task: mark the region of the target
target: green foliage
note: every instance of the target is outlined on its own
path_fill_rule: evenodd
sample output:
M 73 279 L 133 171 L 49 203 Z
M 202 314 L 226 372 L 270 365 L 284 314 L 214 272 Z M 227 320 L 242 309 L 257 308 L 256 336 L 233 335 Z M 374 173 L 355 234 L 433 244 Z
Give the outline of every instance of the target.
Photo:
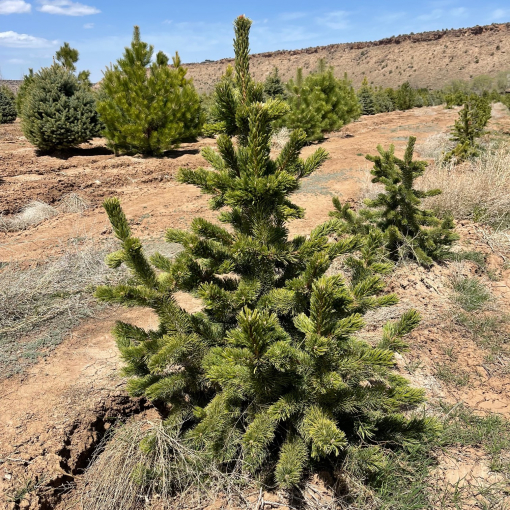
M 108 145 L 117 153 L 141 153 L 151 155 L 159 155 L 165 151 L 178 146 L 180 141 L 195 137 L 200 131 L 203 120 L 199 97 L 191 80 L 186 78 L 186 69 L 181 67 L 178 53 L 173 59 L 172 69 L 168 65 L 168 59 L 161 51 L 157 54 L 155 62 L 151 63 L 154 48 L 141 40 L 139 28 L 135 27 L 131 46 L 125 49 L 124 56 L 105 71 L 101 86 L 102 90 L 97 108 L 104 126 L 104 135 L 108 141 Z
M 457 142 L 457 144 L 454 149 L 445 155 L 445 160 L 455 159 L 458 163 L 470 158 L 479 155 L 479 147 L 476 140 L 484 134 L 484 130 L 491 116 L 491 106 L 488 100 L 479 96 L 471 95 L 465 103 L 463 108 L 459 113 L 459 117 L 456 121 L 452 130 L 452 136 L 451 140 Z
M 405 256 L 411 256 L 422 264 L 429 265 L 435 260 L 441 260 L 448 255 L 450 246 L 457 238 L 453 231 L 454 227 L 452 218 L 447 217 L 441 222 L 432 211 L 420 209 L 421 199 L 441 194 L 440 190 L 421 191 L 414 188 L 415 180 L 424 173 L 427 163 L 423 161 L 412 161 L 416 137 L 410 137 L 403 160 L 394 156 L 394 145 L 387 151 L 378 145 L 379 155 L 365 157 L 375 164 L 371 172 L 374 177 L 371 182 L 384 184 L 385 193 L 380 193 L 375 200 L 365 200 L 366 207 L 357 214 L 346 205 L 342 205 L 338 199 L 334 199 L 335 211 L 330 215 L 344 221 L 348 230 L 354 233 L 367 233 L 375 228 L 384 234 L 385 244 L 391 259 L 396 260 Z
M 365 77 L 362 83 L 362 85 L 358 93 L 358 97 L 361 107 L 361 111 L 362 115 L 372 115 L 376 113 L 374 102 L 374 93 L 371 87 L 369 87 L 367 78 Z
M 202 153 L 211 169 L 180 169 L 179 181 L 195 185 L 211 197 L 210 208 L 220 211 L 218 219 L 229 228 L 195 217 L 189 231 L 168 229 L 166 241 L 182 244 L 184 250 L 171 260 L 158 253 L 147 259 L 138 238 L 134 238 L 117 198 L 106 200 L 105 207 L 121 248 L 106 259 L 110 267 L 129 266 L 134 279 L 127 285 L 99 288 L 95 294 L 100 300 L 152 308 L 159 318 L 158 328 L 148 331 L 126 323 L 117 322 L 114 333 L 123 358 L 130 392 L 169 404 L 166 426 L 188 446 L 227 469 L 241 459 L 249 472 L 272 480 L 285 489 L 298 484 L 313 465 L 333 467 L 353 449 L 374 448 L 380 441 L 394 445 L 414 445 L 435 426 L 431 420 L 402 412 L 424 401 L 423 391 L 412 387 L 394 371 L 394 353 L 406 349 L 405 336 L 419 323 L 419 315 L 413 309 L 383 328 L 381 341 L 375 346 L 355 337 L 364 324 L 363 315 L 371 309 L 394 304 L 397 296 L 383 293 L 384 285 L 380 275 L 392 269 L 380 250 L 384 238 L 379 231 L 353 237 L 345 232 L 341 221 L 333 219 L 314 229 L 309 236 L 288 237 L 288 221 L 304 216 L 304 211 L 290 201 L 290 195 L 299 188 L 300 180 L 312 174 L 328 157 L 321 147 L 304 159 L 299 156 L 307 135 L 301 130 L 294 131 L 276 159 L 270 157 L 270 140 L 273 123 L 288 113 L 288 107 L 279 99 L 269 99 L 266 103 L 249 101 L 257 87 L 247 73 L 247 43 L 250 21 L 243 17 L 236 19 L 236 81 L 223 86 L 230 94 L 230 104 L 223 100 L 224 111 L 237 113 L 227 129 L 238 134 L 238 145 L 225 133 L 217 137 L 218 150 L 203 148 Z M 176 291 L 190 292 L 202 299 L 204 310 L 190 315 L 178 306 L 173 296 Z M 342 255 L 346 277 L 325 275 L 333 261 Z
M 264 95 L 266 99 L 271 98 L 277 98 L 286 99 L 286 91 L 285 86 L 279 75 L 278 67 L 274 67 L 272 73 L 267 76 L 264 85 Z
M 29 141 L 42 151 L 51 151 L 75 146 L 88 141 L 99 134 L 100 125 L 95 106 L 94 96 L 90 91 L 79 84 L 77 78 L 69 71 L 56 63 L 50 67 L 42 69 L 30 78 L 31 84 L 27 86 L 24 92 L 25 96 L 22 101 L 22 109 L 20 113 L 23 133 Z
M 412 108 L 415 106 L 416 98 L 416 93 L 409 83 L 410 82 L 405 82 L 396 90 L 395 97 L 395 106 L 397 110 L 407 110 Z
M 0 86 L 0 124 L 11 123 L 15 121 L 17 116 L 16 106 L 15 101 L 15 97 L 11 90 L 6 86 Z
M 76 71 L 76 67 L 75 65 L 79 58 L 79 53 L 77 49 L 71 48 L 68 42 L 64 42 L 64 43 L 55 54 L 55 60 L 68 70 L 72 72 Z
M 28 90 L 33 82 L 34 78 L 34 73 L 31 67 L 28 74 L 23 76 L 23 80 L 19 87 L 17 92 L 15 102 L 16 100 L 16 109 L 19 115 L 21 115 L 23 103 L 27 95 Z
M 317 71 L 303 78 L 302 69 L 297 70 L 296 78 L 289 81 L 287 85 L 288 95 L 287 101 L 290 107 L 290 111 L 280 124 L 292 129 L 302 128 L 306 133 L 307 141 L 321 140 L 325 133 L 337 130 L 346 124 L 358 118 L 361 113 L 360 103 L 350 81 L 345 76 L 342 80 L 335 78 L 332 67 L 327 68 L 322 60 Z

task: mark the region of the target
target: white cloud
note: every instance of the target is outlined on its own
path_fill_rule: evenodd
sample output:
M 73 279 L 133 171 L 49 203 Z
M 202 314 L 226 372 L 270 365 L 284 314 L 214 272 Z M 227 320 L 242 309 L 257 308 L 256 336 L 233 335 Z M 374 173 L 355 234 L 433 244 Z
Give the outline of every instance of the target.
M 94 27 L 94 23 L 87 23 L 83 25 L 83 28 L 86 29 L 93 29 Z
M 347 19 L 349 13 L 345 11 L 337 11 L 333 12 L 330 12 L 319 18 L 316 18 L 317 23 L 328 27 L 332 29 L 337 30 L 345 29 L 349 27 L 349 23 Z
M 173 22 L 173 20 L 166 19 L 161 23 L 166 24 L 172 24 Z
M 16 64 L 24 64 L 26 61 L 22 59 L 12 58 L 8 60 L 9 63 Z
M 13 31 L 9 31 L 5 32 L 0 32 L 0 46 L 15 48 L 41 48 L 50 47 L 56 45 L 58 41 L 50 41 L 46 39 L 33 36 L 26 34 L 20 34 Z
M 438 19 L 441 19 L 443 16 L 443 10 L 441 9 L 434 9 L 431 13 L 427 14 L 424 14 L 416 17 L 417 20 L 422 21 L 430 21 Z
M 39 0 L 40 6 L 38 10 L 45 13 L 52 14 L 72 16 L 85 16 L 100 13 L 101 11 L 95 7 L 82 4 L 77 2 L 73 2 L 70 0 Z
M 31 5 L 22 0 L 0 0 L 0 14 L 12 14 L 19 13 L 17 14 L 25 13 L 29 13 L 31 10 Z

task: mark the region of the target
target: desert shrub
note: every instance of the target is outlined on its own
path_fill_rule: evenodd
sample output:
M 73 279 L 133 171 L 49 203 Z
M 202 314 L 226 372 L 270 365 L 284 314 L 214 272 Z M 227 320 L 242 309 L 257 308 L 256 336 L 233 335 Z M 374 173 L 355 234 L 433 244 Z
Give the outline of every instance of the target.
M 99 134 L 100 125 L 93 94 L 87 89 L 79 84 L 77 78 L 69 71 L 57 64 L 42 69 L 33 76 L 31 85 L 27 87 L 25 96 L 22 102 L 21 120 L 23 133 L 30 142 L 42 151 L 51 151 L 75 146 L 88 141 Z
M 15 101 L 15 96 L 9 88 L 5 86 L 0 86 L 0 124 L 11 123 L 15 121 L 17 116 Z
M 141 153 L 151 155 L 159 155 L 165 151 L 177 147 L 182 140 L 193 138 L 199 134 L 203 120 L 203 114 L 200 103 L 200 99 L 191 80 L 186 78 L 186 69 L 181 66 L 178 54 L 173 58 L 173 67 L 168 67 L 168 59 L 164 53 L 159 52 L 156 57 L 156 61 L 151 64 L 154 48 L 141 40 L 139 28 L 135 26 L 131 46 L 126 48 L 123 57 L 105 71 L 101 86 L 103 92 L 96 106 L 104 126 L 103 134 L 107 138 L 108 144 L 116 153 Z
M 299 157 L 307 137 L 302 130 L 294 131 L 276 159 L 270 157 L 272 123 L 288 112 L 283 101 L 250 102 L 251 78 L 248 73 L 248 37 L 251 21 L 243 16 L 236 19 L 236 82 L 239 94 L 231 95 L 232 104 L 223 103 L 227 112 L 237 111 L 237 129 L 247 127 L 234 146 L 233 136 L 219 135 L 217 152 L 208 147 L 201 152 L 213 169 L 180 169 L 179 181 L 195 185 L 211 197 L 211 209 L 222 209 L 218 219 L 229 228 L 196 217 L 190 231 L 167 230 L 166 240 L 180 243 L 184 249 L 173 261 L 157 253 L 147 260 L 138 239 L 134 238 L 117 199 L 106 200 L 105 207 L 122 248 L 109 256 L 108 263 L 115 268 L 124 263 L 132 270 L 133 280 L 129 285 L 101 287 L 96 293 L 100 300 L 151 307 L 159 317 L 159 328 L 148 331 L 119 321 L 114 331 L 126 368 L 130 392 L 169 404 L 166 432 L 225 469 L 242 461 L 244 469 L 286 488 L 297 486 L 306 472 L 315 467 L 331 469 L 347 455 L 360 458 L 374 471 L 384 459 L 384 445 L 412 445 L 435 427 L 432 420 L 404 412 L 423 401 L 423 390 L 413 388 L 393 370 L 395 352 L 406 348 L 403 337 L 419 323 L 419 315 L 411 309 L 399 321 L 385 325 L 381 341 L 372 345 L 354 336 L 363 326 L 363 316 L 367 310 L 396 303 L 396 296 L 382 293 L 384 285 L 380 275 L 392 267 L 383 257 L 381 233 L 358 236 L 343 235 L 341 222 L 333 219 L 313 230 L 309 237 L 288 238 L 288 221 L 303 217 L 304 211 L 290 201 L 290 194 L 298 189 L 300 180 L 313 173 L 325 160 L 328 154 L 320 147 L 305 160 Z M 193 292 L 202 299 L 203 311 L 191 315 L 178 307 L 172 295 L 177 291 Z M 344 255 L 346 278 L 326 272 L 338 255 Z
M 421 263 L 427 265 L 448 255 L 451 244 L 458 238 L 453 231 L 453 221 L 449 216 L 440 221 L 431 210 L 425 210 L 420 208 L 422 198 L 438 196 L 442 192 L 438 188 L 423 192 L 415 188 L 415 180 L 424 174 L 427 163 L 423 161 L 412 161 L 416 137 L 410 137 L 403 160 L 395 157 L 393 144 L 387 152 L 378 145 L 379 156 L 366 155 L 367 159 L 375 164 L 371 172 L 374 177 L 371 182 L 384 184 L 385 193 L 379 193 L 375 199 L 365 199 L 366 208 L 362 209 L 357 213 L 351 210 L 348 204 L 342 206 L 337 197 L 334 201 L 335 210 L 331 215 L 344 221 L 347 229 L 353 233 L 366 233 L 376 228 L 384 234 L 385 244 L 391 258 L 397 260 L 406 256 L 411 256 Z
M 491 106 L 488 100 L 479 96 L 471 95 L 465 103 L 463 108 L 459 113 L 459 117 L 452 130 L 452 139 L 456 144 L 453 150 L 445 154 L 445 160 L 454 159 L 458 162 L 477 156 L 479 153 L 479 146 L 476 140 L 484 134 L 484 130 L 491 116 Z
M 369 87 L 367 77 L 365 76 L 363 81 L 361 87 L 358 92 L 358 98 L 360 103 L 361 111 L 361 115 L 372 115 L 376 113 L 374 102 L 374 93 L 371 87 Z
M 441 217 L 450 214 L 459 220 L 468 219 L 482 222 L 489 225 L 506 227 L 510 226 L 510 195 L 508 191 L 510 187 L 510 148 L 507 143 L 482 152 L 480 156 L 470 160 L 461 167 L 457 166 L 453 161 L 447 162 L 439 160 L 426 171 L 419 183 L 419 188 L 440 188 L 443 192 L 439 195 L 426 199 L 427 207 L 434 209 Z
M 309 141 L 322 139 L 325 133 L 340 129 L 344 125 L 359 117 L 361 110 L 357 96 L 350 82 L 346 76 L 342 79 L 335 78 L 332 67 L 326 68 L 324 62 L 319 62 L 318 70 L 303 78 L 302 69 L 297 70 L 296 78 L 289 81 L 287 85 L 288 95 L 287 101 L 290 107 L 290 111 L 280 123 L 290 129 L 296 129 L 300 128 L 304 130 Z
M 266 78 L 264 82 L 264 94 L 265 98 L 280 98 L 285 99 L 286 95 L 286 91 L 285 86 L 279 75 L 279 69 L 275 66 L 273 70 Z

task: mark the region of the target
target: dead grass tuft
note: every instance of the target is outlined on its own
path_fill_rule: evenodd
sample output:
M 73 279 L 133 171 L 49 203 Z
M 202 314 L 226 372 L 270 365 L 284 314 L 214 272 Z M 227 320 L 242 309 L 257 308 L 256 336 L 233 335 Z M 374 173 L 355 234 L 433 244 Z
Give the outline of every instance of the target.
M 418 145 L 416 149 L 421 158 L 433 159 L 437 162 L 442 161 L 444 152 L 445 153 L 452 150 L 455 146 L 455 142 L 451 141 L 451 135 L 448 133 L 438 133 L 428 137 L 425 141 Z
M 98 244 L 89 238 L 85 243 L 78 246 L 69 247 L 66 253 L 58 259 L 36 264 L 28 268 L 12 263 L 4 267 L 0 273 L 0 377 L 6 377 L 22 371 L 24 366 L 33 362 L 60 343 L 68 332 L 83 319 L 91 316 L 101 307 L 92 296 L 95 287 L 102 284 L 115 284 L 125 278 L 127 273 L 122 270 L 112 270 L 104 262 L 105 257 L 113 248 L 113 243 Z
M 24 230 L 31 226 L 37 225 L 43 221 L 52 217 L 58 214 L 58 211 L 53 207 L 41 201 L 32 201 L 24 207 L 20 213 L 12 216 L 13 217 L 4 217 L 0 216 L 0 231 L 9 232 Z
M 484 153 L 479 157 L 462 165 L 457 166 L 452 163 L 437 163 L 430 166 L 420 180 L 419 185 L 420 189 L 441 189 L 443 194 L 426 199 L 423 203 L 428 207 L 433 209 L 440 215 L 452 214 L 456 219 L 469 219 L 490 225 L 504 226 L 510 224 L 510 169 L 510 144 L 505 144 Z
M 160 510 L 174 508 L 202 508 L 203 503 L 214 501 L 219 497 L 228 504 L 232 502 L 237 509 L 239 504 L 245 509 L 241 488 L 247 484 L 247 479 L 240 470 L 227 474 L 218 470 L 210 461 L 188 448 L 167 429 L 162 422 L 133 421 L 124 425 L 103 441 L 102 445 L 96 451 L 93 459 L 83 478 L 82 484 L 79 488 L 82 510 L 133 510 L 150 508 Z
M 88 209 L 89 205 L 87 201 L 75 193 L 70 193 L 64 196 L 63 196 L 60 202 L 59 207 L 60 210 L 65 213 L 81 213 Z

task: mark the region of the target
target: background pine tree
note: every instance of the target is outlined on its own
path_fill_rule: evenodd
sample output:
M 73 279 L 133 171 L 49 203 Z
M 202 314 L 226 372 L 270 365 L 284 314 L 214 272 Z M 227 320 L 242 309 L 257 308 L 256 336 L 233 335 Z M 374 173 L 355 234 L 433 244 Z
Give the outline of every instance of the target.
M 451 140 L 457 143 L 454 149 L 445 155 L 445 160 L 455 159 L 457 162 L 461 162 L 471 157 L 476 157 L 479 153 L 479 146 L 477 139 L 483 135 L 486 126 L 491 117 L 491 105 L 487 98 L 472 94 L 466 101 L 463 108 L 459 113 L 459 117 L 455 122 L 452 132 L 452 136 Z
M 0 86 L 0 124 L 11 123 L 15 121 L 17 117 L 16 105 L 15 100 L 15 96 L 9 88 L 5 86 Z
M 411 86 L 409 82 L 405 82 L 396 90 L 394 102 L 396 109 L 404 111 L 412 108 L 415 106 L 416 96 L 416 92 Z
M 361 112 L 359 101 L 350 81 L 345 76 L 342 80 L 335 78 L 332 67 L 327 67 L 324 61 L 319 61 L 317 72 L 312 73 L 303 79 L 302 69 L 297 70 L 296 78 L 289 81 L 287 85 L 288 92 L 287 101 L 291 110 L 283 120 L 281 124 L 291 129 L 303 129 L 307 136 L 307 141 L 323 139 L 325 133 L 340 129 L 344 125 L 358 118 Z
M 173 58 L 173 67 L 168 67 L 168 58 L 161 51 L 157 54 L 156 61 L 151 64 L 154 48 L 141 40 L 139 28 L 135 27 L 131 46 L 125 49 L 124 56 L 105 72 L 98 101 L 97 108 L 104 126 L 104 135 L 108 141 L 108 145 L 117 153 L 141 153 L 151 155 L 158 155 L 179 145 L 181 141 L 196 137 L 200 131 L 203 120 L 200 99 L 191 80 L 186 78 L 186 69 L 181 66 L 178 54 Z
M 55 55 L 55 60 L 68 70 L 72 72 L 76 71 L 76 67 L 75 65 L 79 58 L 79 53 L 77 49 L 71 48 L 68 42 L 64 42 L 64 43 L 57 51 Z
M 100 124 L 96 110 L 94 97 L 90 90 L 80 85 L 75 75 L 57 63 L 48 68 L 44 68 L 30 78 L 31 83 L 25 89 L 22 104 L 21 116 L 23 133 L 30 142 L 42 151 L 51 151 L 75 146 L 88 141 L 99 134 Z
M 29 88 L 33 81 L 34 75 L 33 69 L 29 68 L 28 74 L 23 76 L 23 80 L 19 87 L 17 92 L 15 102 L 16 100 L 16 109 L 19 115 L 21 115 L 23 102 L 27 94 Z
M 415 189 L 415 180 L 423 174 L 427 165 L 426 161 L 413 161 L 414 146 L 416 141 L 415 137 L 410 136 L 403 160 L 394 156 L 394 145 L 387 151 L 378 145 L 379 156 L 366 155 L 367 159 L 375 164 L 371 172 L 374 177 L 371 182 L 384 184 L 385 193 L 380 193 L 375 200 L 364 200 L 368 207 L 355 214 L 347 204 L 342 206 L 338 199 L 334 200 L 335 211 L 330 215 L 345 221 L 349 232 L 366 234 L 377 228 L 384 234 L 385 244 L 391 258 L 395 261 L 409 255 L 426 266 L 446 257 L 452 244 L 458 237 L 454 232 L 453 220 L 449 217 L 442 220 L 436 217 L 432 211 L 420 209 L 421 199 L 441 194 L 441 190 L 422 191 Z
M 358 96 L 361 108 L 361 115 L 373 115 L 376 113 L 374 103 L 374 95 L 373 90 L 369 87 L 367 78 L 365 76 L 360 89 L 358 92 Z
M 279 75 L 279 69 L 275 66 L 273 70 L 266 78 L 264 82 L 264 94 L 265 98 L 279 98 L 286 99 L 286 92 L 285 85 L 281 79 Z

